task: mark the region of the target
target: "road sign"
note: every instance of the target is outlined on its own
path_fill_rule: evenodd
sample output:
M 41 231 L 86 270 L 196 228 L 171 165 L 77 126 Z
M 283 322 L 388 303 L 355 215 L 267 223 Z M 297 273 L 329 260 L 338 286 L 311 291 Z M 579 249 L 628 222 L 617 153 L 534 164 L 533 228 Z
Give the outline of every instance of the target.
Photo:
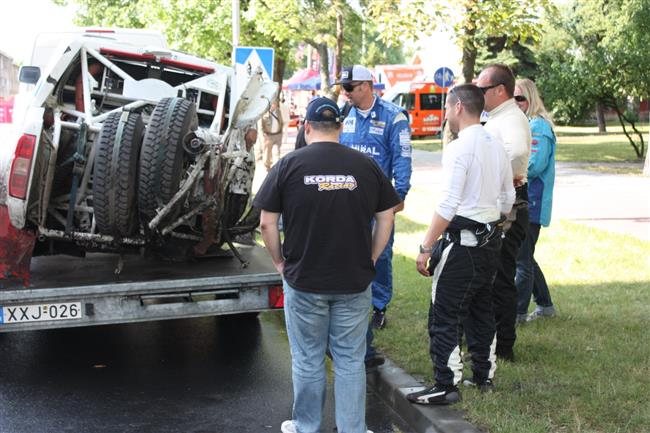
M 241 74 L 249 78 L 257 66 L 261 66 L 264 73 L 264 79 L 272 80 L 273 74 L 274 52 L 274 48 L 254 47 L 235 47 L 235 72 L 237 75 Z
M 438 86 L 443 87 L 447 87 L 453 83 L 454 78 L 454 74 L 452 70 L 446 67 L 441 67 L 435 71 L 434 76 L 434 81 Z

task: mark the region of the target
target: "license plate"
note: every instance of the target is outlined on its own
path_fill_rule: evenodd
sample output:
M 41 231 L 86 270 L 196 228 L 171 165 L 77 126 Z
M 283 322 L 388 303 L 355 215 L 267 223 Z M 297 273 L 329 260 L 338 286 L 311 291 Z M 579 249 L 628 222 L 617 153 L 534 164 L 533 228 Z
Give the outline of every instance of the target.
M 82 319 L 81 302 L 71 302 L 69 303 L 41 304 L 37 305 L 20 305 L 0 307 L 0 324 L 4 324 L 28 322 L 50 321 L 55 320 L 69 320 Z

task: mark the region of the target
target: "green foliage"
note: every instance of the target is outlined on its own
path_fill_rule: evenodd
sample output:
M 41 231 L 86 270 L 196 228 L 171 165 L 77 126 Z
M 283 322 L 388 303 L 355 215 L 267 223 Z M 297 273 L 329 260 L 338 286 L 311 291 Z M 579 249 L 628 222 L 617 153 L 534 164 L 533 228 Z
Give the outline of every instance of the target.
M 281 77 L 285 69 L 290 72 L 297 67 L 294 51 L 300 42 L 306 42 L 323 52 L 336 47 L 336 15 L 343 15 L 344 37 L 342 56 L 342 64 L 362 63 L 370 65 L 403 62 L 402 48 L 395 46 L 389 47 L 377 37 L 379 31 L 371 20 L 363 24 L 361 16 L 344 0 L 308 0 L 304 1 L 266 0 L 249 0 L 241 3 L 240 24 L 240 44 L 245 45 L 274 47 L 276 54 L 276 69 L 280 59 Z M 230 63 L 232 48 L 231 0 L 61 0 L 55 0 L 61 4 L 73 1 L 80 7 L 75 23 L 85 26 L 121 27 L 126 28 L 147 28 L 164 32 L 171 47 L 178 50 L 188 52 L 226 64 Z M 363 29 L 365 28 L 365 53 L 359 55 L 364 39 Z
M 358 63 L 371 66 L 383 64 L 401 64 L 405 62 L 404 54 L 401 46 L 389 45 L 382 40 L 379 36 L 379 31 L 369 22 L 367 26 L 365 38 L 366 39 L 365 50 L 362 54 L 361 61 L 358 57 L 361 45 L 361 41 L 354 41 L 354 45 L 348 46 L 348 52 L 344 51 L 344 64 L 347 65 Z M 362 37 L 359 34 L 359 39 Z
M 552 4 L 547 0 L 464 0 L 458 1 L 450 0 L 434 2 L 423 0 L 402 0 L 398 2 L 389 2 L 382 0 L 369 0 L 368 5 L 368 12 L 377 25 L 383 40 L 390 44 L 400 44 L 406 39 L 416 39 L 433 32 L 438 28 L 453 31 L 459 46 L 463 51 L 463 75 L 467 81 L 475 76 L 475 64 L 477 53 L 481 50 L 488 50 L 490 42 L 497 42 L 501 46 L 494 54 L 507 48 L 516 47 L 520 41 L 529 41 L 533 43 L 541 37 L 540 19 L 544 10 L 552 10 Z M 531 57 L 528 52 L 514 52 L 517 57 Z
M 540 74 L 538 84 L 559 123 L 572 122 L 583 118 L 592 111 L 598 102 L 620 114 L 621 126 L 628 122 L 634 130 L 634 119 L 625 117 L 626 100 L 630 97 L 648 98 L 650 94 L 650 75 L 645 73 L 650 67 L 650 55 L 646 52 L 650 42 L 650 0 L 624 0 L 613 2 L 606 0 L 582 0 L 561 8 L 560 13 L 548 21 L 539 52 Z M 630 136 L 629 140 L 638 158 L 642 157 L 644 150 L 643 135 L 637 134 L 638 142 Z

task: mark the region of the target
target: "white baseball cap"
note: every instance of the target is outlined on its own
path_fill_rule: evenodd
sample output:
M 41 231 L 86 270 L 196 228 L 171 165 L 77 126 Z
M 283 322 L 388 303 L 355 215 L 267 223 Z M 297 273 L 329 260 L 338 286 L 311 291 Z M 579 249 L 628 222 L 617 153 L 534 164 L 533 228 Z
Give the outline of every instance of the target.
M 346 84 L 355 81 L 374 81 L 373 76 L 369 69 L 363 66 L 359 65 L 352 66 L 343 68 L 341 74 L 341 78 L 333 84 Z

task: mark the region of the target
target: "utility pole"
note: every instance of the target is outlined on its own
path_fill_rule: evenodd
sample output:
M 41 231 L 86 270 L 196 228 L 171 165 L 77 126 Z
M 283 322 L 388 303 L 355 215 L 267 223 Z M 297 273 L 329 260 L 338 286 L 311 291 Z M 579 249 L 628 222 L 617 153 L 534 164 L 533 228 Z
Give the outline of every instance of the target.
M 235 65 L 235 49 L 239 46 L 240 30 L 240 0 L 232 0 L 232 60 L 232 64 Z

